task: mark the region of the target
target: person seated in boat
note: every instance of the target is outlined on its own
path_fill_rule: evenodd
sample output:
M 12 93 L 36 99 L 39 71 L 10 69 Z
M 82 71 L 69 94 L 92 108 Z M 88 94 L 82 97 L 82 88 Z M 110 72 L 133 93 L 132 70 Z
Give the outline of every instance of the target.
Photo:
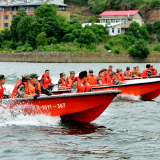
M 126 67 L 126 69 L 123 74 L 124 75 L 124 79 L 130 79 L 131 77 L 130 71 L 130 67 Z
M 5 76 L 4 75 L 0 75 L 0 101 L 2 99 L 6 99 L 11 97 L 9 96 L 4 94 L 5 89 L 6 90 L 4 86 L 3 88 L 3 84 L 5 84 Z
M 68 85 L 70 88 L 75 77 L 75 71 L 70 71 L 70 76 L 67 77 L 66 80 L 68 84 Z
M 117 80 L 121 82 L 124 81 L 124 76 L 122 72 L 122 69 L 118 68 L 116 71 L 116 74 Z
M 43 94 L 49 95 L 53 95 L 48 89 L 44 88 L 43 87 L 39 82 L 38 79 L 39 76 L 37 74 L 33 73 L 31 74 L 30 74 L 29 89 L 29 93 L 34 96 L 40 96 L 41 92 Z
M 107 69 L 106 68 L 102 68 L 102 69 L 104 72 L 104 79 L 106 85 L 108 83 L 109 75 L 107 72 Z
M 54 86 L 56 86 L 56 84 L 54 84 L 53 85 L 52 80 L 50 76 L 50 71 L 49 70 L 45 70 L 45 73 L 42 75 L 41 80 L 41 85 L 44 86 L 42 87 L 47 89 L 51 91 L 52 91 Z
M 136 77 L 140 77 L 141 75 L 141 73 L 139 71 L 139 66 L 136 66 Z
M 153 75 L 150 68 L 150 64 L 147 64 L 146 67 L 145 71 L 144 69 L 141 75 L 141 77 L 146 77 L 153 76 Z
M 104 77 L 105 79 L 104 75 L 105 77 L 104 72 L 105 71 L 101 70 L 99 71 L 99 75 L 98 75 L 96 80 L 96 84 L 101 85 L 105 84 L 105 80 Z
M 108 81 L 109 84 L 116 85 L 120 85 L 121 83 L 117 78 L 116 72 L 111 72 L 111 76 L 109 80 Z
M 88 83 L 87 78 L 88 80 L 87 71 L 83 71 L 79 73 L 79 77 L 76 77 L 76 81 L 74 82 L 72 86 L 71 93 L 78 93 L 89 92 L 93 91 L 91 85 Z
M 112 71 L 112 67 L 113 69 L 112 65 L 109 65 L 109 68 L 107 70 L 108 76 L 112 76 L 110 74 Z
M 157 71 L 154 67 L 153 69 L 153 65 L 151 65 L 150 68 L 153 75 L 156 76 L 157 75 Z
M 137 74 L 136 69 L 136 67 L 133 67 L 133 70 L 131 72 L 131 77 L 136 77 L 136 72 Z
M 62 90 L 68 89 L 68 84 L 66 80 L 66 74 L 64 73 L 60 73 L 60 78 L 58 82 L 58 88 L 59 90 L 64 89 Z
M 34 97 L 36 94 L 31 95 L 29 92 L 29 87 L 28 83 L 29 85 L 30 76 L 25 74 L 21 77 L 23 78 L 19 80 L 16 84 L 12 92 L 11 97 L 12 98 L 21 98 Z
M 96 83 L 96 77 L 93 73 L 93 70 L 91 69 L 89 70 L 88 79 L 88 83 L 91 85 L 95 85 Z

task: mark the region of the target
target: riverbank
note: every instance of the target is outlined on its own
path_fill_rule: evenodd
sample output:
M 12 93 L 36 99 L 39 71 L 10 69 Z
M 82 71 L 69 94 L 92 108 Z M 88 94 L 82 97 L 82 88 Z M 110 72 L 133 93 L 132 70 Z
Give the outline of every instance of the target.
M 105 53 L 72 53 L 66 52 L 68 53 L 62 52 L 31 52 L 27 53 L 0 53 L 0 61 L 3 62 L 24 62 L 49 63 L 160 63 L 160 54 L 151 54 L 148 56 L 149 57 L 144 59 L 134 58 L 129 54 L 125 54 Z

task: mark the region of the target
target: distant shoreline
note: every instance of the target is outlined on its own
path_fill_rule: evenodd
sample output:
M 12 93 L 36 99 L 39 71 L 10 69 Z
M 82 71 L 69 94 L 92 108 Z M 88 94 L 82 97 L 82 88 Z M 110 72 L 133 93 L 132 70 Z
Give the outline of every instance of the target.
M 0 53 L 0 61 L 3 62 L 25 62 L 44 63 L 160 63 L 160 54 L 150 54 L 147 59 L 146 57 L 145 59 L 134 58 L 130 55 L 129 54 L 125 54 L 105 53 L 72 53 L 66 52 L 68 53 L 60 52 L 26 52 L 22 53 Z

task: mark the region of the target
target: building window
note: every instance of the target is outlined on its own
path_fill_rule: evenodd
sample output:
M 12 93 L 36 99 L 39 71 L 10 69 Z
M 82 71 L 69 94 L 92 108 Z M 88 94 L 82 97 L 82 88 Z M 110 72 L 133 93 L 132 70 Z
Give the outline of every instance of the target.
M 112 33 L 114 33 L 114 28 L 112 28 Z
M 111 23 L 115 23 L 115 19 L 111 19 Z
M 9 27 L 9 23 L 3 23 L 3 28 L 8 28 Z
M 120 35 L 120 28 L 118 28 L 118 32 Z
M 7 15 L 3 15 L 3 19 L 5 20 L 9 19 L 9 16 Z

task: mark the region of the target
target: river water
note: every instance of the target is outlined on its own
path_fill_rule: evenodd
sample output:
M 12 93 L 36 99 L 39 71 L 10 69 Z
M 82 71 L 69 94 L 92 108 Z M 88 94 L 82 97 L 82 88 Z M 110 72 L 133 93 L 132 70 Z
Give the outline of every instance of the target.
M 66 123 L 61 123 L 60 117 L 52 117 L 41 115 L 25 115 L 18 113 L 13 115 L 9 110 L 0 108 L 0 160 L 40 160 L 44 159 L 71 160 L 92 160 L 97 159 L 120 160 L 124 159 L 135 160 L 147 160 L 149 159 L 156 160 L 160 159 L 160 96 L 153 101 L 143 101 L 138 97 L 125 95 L 121 97 L 116 97 L 114 100 L 104 112 L 104 113 L 90 124 Z M 0 74 L 4 74 L 6 77 L 6 82 L 5 86 L 9 95 L 12 91 L 15 84 L 18 80 L 24 74 L 37 73 L 40 77 L 46 69 L 49 69 L 54 83 L 58 81 L 60 72 L 64 72 L 69 76 L 69 71 L 74 70 L 78 75 L 79 71 L 93 69 L 95 74 L 103 68 L 108 68 L 109 64 L 105 63 L 70 63 L 72 64 L 64 63 L 38 63 L 4 62 L 0 62 Z M 132 64 L 124 63 L 113 63 L 113 69 L 120 68 L 124 70 L 128 66 L 133 67 L 139 64 L 141 72 L 144 69 L 146 64 L 142 63 L 140 64 L 130 63 Z M 160 64 L 153 64 L 158 70 L 159 73 Z

